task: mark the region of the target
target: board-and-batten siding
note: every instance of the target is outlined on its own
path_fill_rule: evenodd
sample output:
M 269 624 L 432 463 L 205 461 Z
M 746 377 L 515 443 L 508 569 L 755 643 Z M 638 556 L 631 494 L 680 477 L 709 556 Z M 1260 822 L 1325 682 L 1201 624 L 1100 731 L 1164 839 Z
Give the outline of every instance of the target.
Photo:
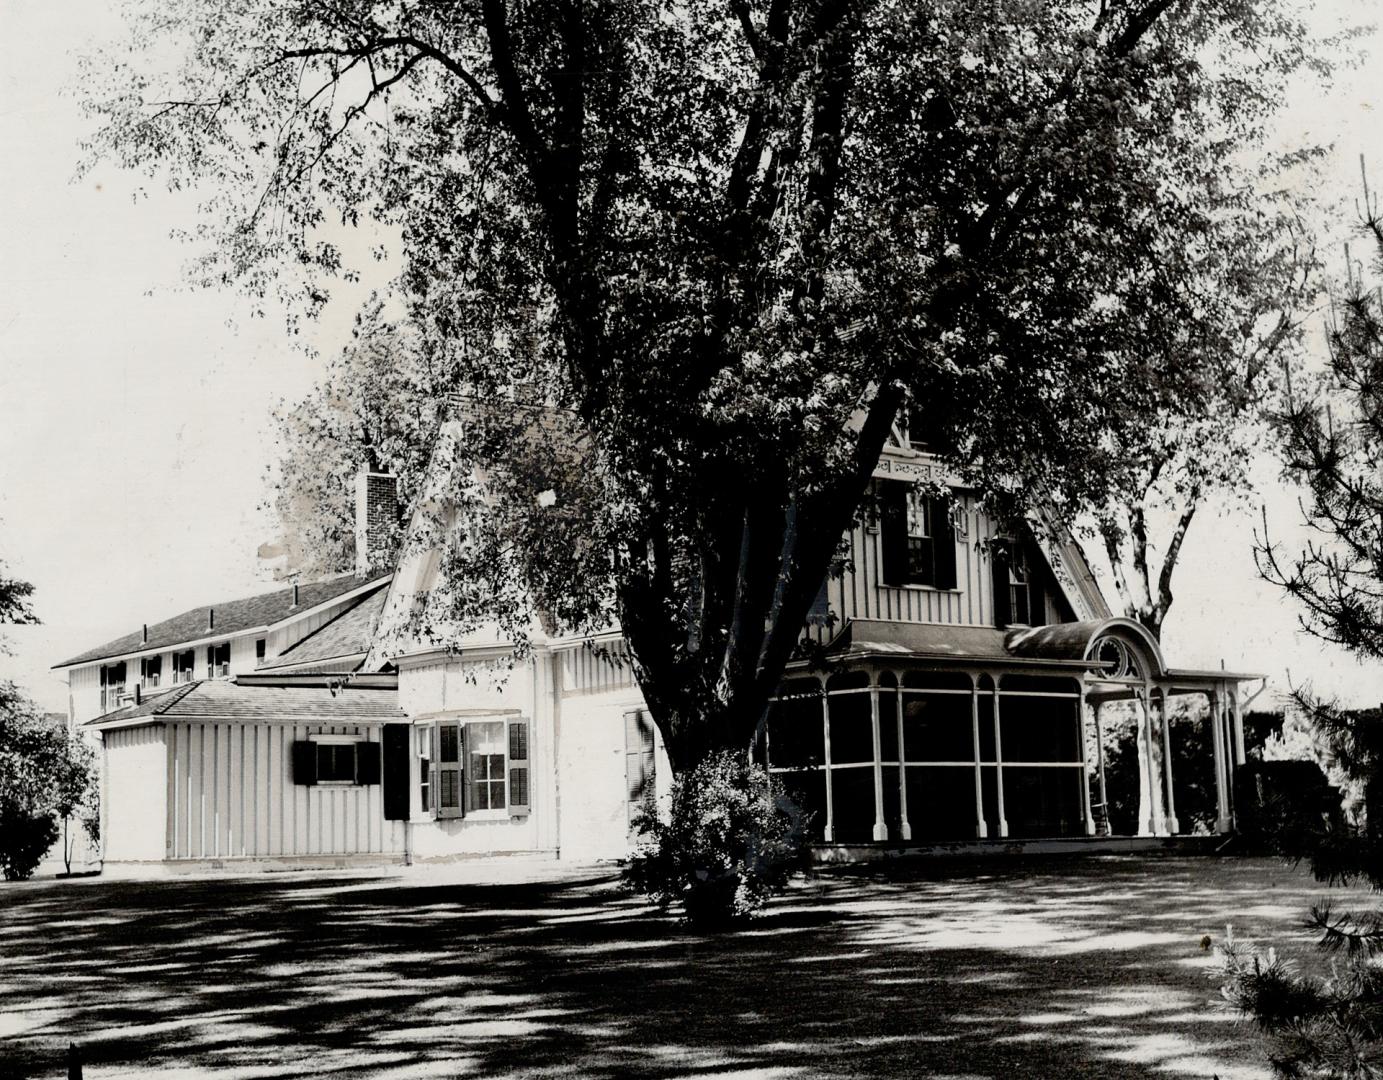
M 625 658 L 626 647 L 623 642 L 617 641 L 594 648 L 582 646 L 564 651 L 561 656 L 564 693 L 603 693 L 635 686 L 632 668 Z
M 164 858 L 163 844 L 166 789 L 163 774 L 165 762 L 164 731 L 156 724 L 105 732 L 103 741 L 102 798 L 102 838 L 105 858 L 117 861 L 152 861 Z
M 966 531 L 956 537 L 957 589 L 941 590 L 924 587 L 896 587 L 882 584 L 880 533 L 876 526 L 857 527 L 850 533 L 849 565 L 840 577 L 830 579 L 827 587 L 828 607 L 836 619 L 831 627 L 811 627 L 808 634 L 822 642 L 829 640 L 848 619 L 858 618 L 956 625 L 993 625 L 992 577 L 987 542 L 1000 533 L 970 493 L 956 493 Z
M 272 723 L 245 724 L 207 721 L 167 724 L 167 858 L 186 859 L 396 853 L 404 851 L 404 823 L 384 820 L 381 784 L 341 787 L 296 785 L 292 781 L 291 744 L 312 734 L 351 735 L 378 742 L 381 729 L 362 726 Z

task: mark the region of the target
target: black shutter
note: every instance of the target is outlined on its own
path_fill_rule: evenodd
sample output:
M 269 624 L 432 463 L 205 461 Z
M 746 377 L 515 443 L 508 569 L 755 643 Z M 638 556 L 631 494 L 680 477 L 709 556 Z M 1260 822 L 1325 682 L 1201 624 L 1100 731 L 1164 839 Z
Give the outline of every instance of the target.
M 291 758 L 293 783 L 300 785 L 315 785 L 317 781 L 317 743 L 309 741 L 296 741 L 292 743 Z
M 380 783 L 381 773 L 381 752 L 379 743 L 370 741 L 356 743 L 356 783 L 362 785 L 374 785 Z
M 386 724 L 382 730 L 382 746 L 383 812 L 385 820 L 407 820 L 410 816 L 410 726 L 405 724 Z
M 879 481 L 878 494 L 880 509 L 880 523 L 882 566 L 882 579 L 885 584 L 902 585 L 909 581 L 909 563 L 906 501 L 909 485 L 898 481 Z
M 994 624 L 1000 628 L 1004 628 L 1013 622 L 1012 617 L 1008 567 L 1010 549 L 1007 541 L 995 541 L 991 547 L 990 556 L 992 576 L 992 587 L 994 618 Z
M 1027 557 L 1028 585 L 1029 624 L 1036 626 L 1045 624 L 1047 620 L 1046 612 L 1044 572 L 1043 560 L 1035 550 L 1030 550 Z
M 951 520 L 951 501 L 945 498 L 928 500 L 928 509 L 933 546 L 935 571 L 932 584 L 939 589 L 953 589 L 957 586 L 956 569 L 956 548 L 955 535 Z

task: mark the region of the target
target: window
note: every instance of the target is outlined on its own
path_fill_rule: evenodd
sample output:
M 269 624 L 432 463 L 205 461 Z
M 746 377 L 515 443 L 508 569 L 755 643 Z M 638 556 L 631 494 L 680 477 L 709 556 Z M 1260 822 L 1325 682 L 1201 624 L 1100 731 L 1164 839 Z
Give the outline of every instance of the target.
M 141 658 L 141 683 L 146 688 L 155 688 L 160 685 L 162 666 L 162 656 L 153 656 Z
M 416 729 L 417 749 L 419 760 L 421 810 L 425 813 L 433 812 L 432 793 L 435 782 L 433 741 L 435 730 L 434 726 L 429 725 Z
M 925 585 L 940 589 L 954 589 L 956 585 L 956 551 L 955 534 L 950 515 L 951 500 L 927 495 L 912 485 L 896 481 L 880 481 L 878 491 L 881 514 L 880 526 L 883 581 L 892 585 Z
M 356 748 L 354 744 L 341 744 L 317 743 L 317 767 L 316 772 L 318 783 L 354 783 L 356 778 Z
M 172 683 L 177 684 L 190 682 L 194 679 L 195 659 L 193 650 L 190 649 L 172 654 Z
M 293 782 L 300 785 L 374 785 L 380 783 L 381 765 L 380 743 L 361 736 L 318 735 L 292 743 L 292 760 Z
M 255 647 L 256 665 L 262 665 L 266 657 L 266 651 L 267 641 L 263 638 L 256 639 Z
M 100 669 L 101 707 L 108 711 L 117 708 L 125 690 L 126 676 L 126 664 L 122 662 L 112 664 L 102 665 Z
M 420 809 L 439 818 L 456 818 L 479 812 L 507 812 L 514 816 L 528 814 L 530 795 L 529 733 L 527 721 L 480 720 L 474 721 L 449 720 L 417 728 L 416 744 L 420 765 Z
M 230 658 L 230 642 L 225 642 L 214 645 L 207 646 L 207 679 L 229 676 Z
M 470 748 L 470 784 L 468 809 L 481 810 L 503 810 L 506 805 L 506 770 L 504 736 L 504 724 L 500 722 L 467 724 L 467 737 Z
M 1032 624 L 1029 588 L 1029 571 L 1021 549 L 1015 549 L 1011 551 L 1007 567 L 1007 575 L 1010 600 L 1010 609 L 1012 621 L 1019 624 Z

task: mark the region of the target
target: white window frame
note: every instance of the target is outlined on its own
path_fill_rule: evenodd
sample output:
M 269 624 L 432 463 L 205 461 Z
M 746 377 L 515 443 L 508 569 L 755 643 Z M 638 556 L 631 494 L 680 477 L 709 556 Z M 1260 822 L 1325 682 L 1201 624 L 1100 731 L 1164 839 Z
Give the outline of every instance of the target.
M 428 789 L 428 807 L 419 811 L 422 820 L 455 820 L 461 822 L 495 822 L 530 816 L 533 796 L 533 721 L 526 714 L 506 712 L 474 715 L 428 717 L 415 719 L 414 754 L 419 763 L 419 776 L 416 782 L 419 806 L 425 776 Z M 468 725 L 497 724 L 502 728 L 500 740 L 503 750 L 502 778 L 504 787 L 505 807 L 498 809 L 466 809 L 469 787 L 473 782 L 469 760 L 472 736 L 464 730 Z M 441 728 L 451 724 L 458 727 L 460 808 L 439 807 L 441 788 L 439 761 L 441 749 Z M 528 759 L 511 758 L 511 726 L 517 723 L 526 725 Z M 515 805 L 513 799 L 512 773 L 515 767 L 528 769 L 528 802 Z M 429 751 L 438 757 L 428 758 Z
M 349 745 L 356 746 L 369 740 L 365 737 L 358 735 L 344 735 L 313 733 L 308 735 L 307 741 L 321 745 Z M 317 780 L 314 786 L 326 788 L 347 788 L 359 786 L 354 777 L 350 780 Z M 358 750 L 355 750 L 355 771 L 358 777 L 359 767 Z

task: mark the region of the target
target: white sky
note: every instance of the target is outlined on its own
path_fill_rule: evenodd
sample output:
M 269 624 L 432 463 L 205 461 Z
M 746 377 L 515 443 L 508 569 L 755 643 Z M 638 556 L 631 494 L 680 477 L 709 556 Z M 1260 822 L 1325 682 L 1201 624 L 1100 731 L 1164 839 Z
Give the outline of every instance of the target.
M 273 535 L 273 521 L 259 509 L 273 452 L 268 413 L 278 401 L 306 393 L 322 366 L 288 341 L 281 320 L 250 320 L 246 303 L 233 296 L 183 290 L 179 268 L 191 252 L 167 234 L 192 222 L 192 199 L 160 194 L 135 202 L 139 178 L 107 169 L 78 183 L 71 182 L 86 124 L 77 105 L 75 52 L 121 32 L 111 4 L 89 0 L 0 0 L 0 556 L 13 574 L 34 582 L 41 627 L 7 629 L 15 655 L 0 658 L 0 676 L 16 679 L 48 709 L 66 710 L 66 687 L 47 668 L 67 656 L 184 609 L 269 588 L 271 575 L 255 559 L 256 546 Z M 1254 574 L 1251 535 L 1262 503 L 1283 539 L 1297 537 L 1295 494 L 1278 486 L 1271 463 L 1262 463 L 1263 490 L 1248 506 L 1222 514 L 1203 512 L 1189 534 L 1175 584 L 1177 599 L 1164 632 L 1164 648 L 1174 664 L 1263 672 L 1280 688 L 1287 673 L 1360 704 L 1383 701 L 1383 666 L 1364 666 L 1297 633 L 1294 610 Z M 1362 152 L 1383 177 L 1383 152 L 1375 133 L 1383 96 L 1383 61 L 1374 59 L 1344 75 L 1328 96 L 1312 89 L 1301 92 L 1285 128 L 1336 145 L 1325 183 L 1340 193 L 1352 193 Z M 343 295 L 308 336 L 323 357 L 344 345 L 363 290 Z M 1372 4 L 1335 0 L 1317 7 L 1368 19 Z

